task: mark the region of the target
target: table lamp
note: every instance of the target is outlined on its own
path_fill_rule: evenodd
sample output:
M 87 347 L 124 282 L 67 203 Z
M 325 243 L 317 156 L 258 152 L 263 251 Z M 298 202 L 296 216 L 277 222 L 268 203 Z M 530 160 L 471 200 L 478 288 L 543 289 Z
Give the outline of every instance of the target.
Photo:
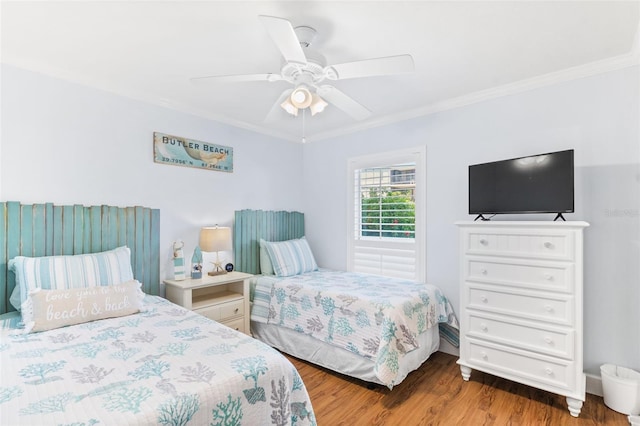
M 202 227 L 200 232 L 199 245 L 202 251 L 209 252 L 216 252 L 216 262 L 213 262 L 215 266 L 213 271 L 209 272 L 208 275 L 212 276 L 226 274 L 226 270 L 222 266 L 219 257 L 219 251 L 231 251 L 232 249 L 231 229 L 228 227 L 221 227 L 217 226 L 211 227 Z

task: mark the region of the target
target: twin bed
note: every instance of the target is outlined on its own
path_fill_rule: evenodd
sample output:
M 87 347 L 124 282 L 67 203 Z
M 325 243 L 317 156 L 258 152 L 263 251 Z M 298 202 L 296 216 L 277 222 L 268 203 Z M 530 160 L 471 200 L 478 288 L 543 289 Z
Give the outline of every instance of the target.
M 441 336 L 457 346 L 457 321 L 450 304 L 438 287 L 423 283 L 364 274 L 319 269 L 304 236 L 304 216 L 298 212 L 242 210 L 236 212 L 234 226 L 234 253 L 241 271 L 256 274 L 252 282 L 251 330 L 254 337 L 286 353 L 349 376 L 393 388 L 438 350 Z
M 0 424 L 34 424 L 83 425 L 106 424 L 315 425 L 315 415 L 304 384 L 292 364 L 273 347 L 299 358 L 366 381 L 394 387 L 438 349 L 441 335 L 455 344 L 457 323 L 449 302 L 437 287 L 408 281 L 319 269 L 304 235 L 304 216 L 297 212 L 237 211 L 234 227 L 236 269 L 253 274 L 251 319 L 253 339 L 159 297 L 159 210 L 136 208 L 31 205 L 8 202 L 0 204 L 0 299 Z
M 15 311 L 2 315 L 0 335 L 0 425 L 98 425 L 103 424 L 134 425 L 237 425 L 242 424 L 315 425 L 315 416 L 304 384 L 292 364 L 277 351 L 259 341 L 171 303 L 159 297 L 159 211 L 149 209 L 133 208 L 31 205 L 0 203 L 0 304 L 2 313 L 12 311 L 11 298 L 22 310 L 22 316 Z

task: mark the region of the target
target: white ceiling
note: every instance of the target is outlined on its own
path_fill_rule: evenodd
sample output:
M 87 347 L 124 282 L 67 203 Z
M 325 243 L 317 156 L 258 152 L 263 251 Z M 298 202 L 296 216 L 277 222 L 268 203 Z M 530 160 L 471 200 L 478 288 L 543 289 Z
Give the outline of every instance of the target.
M 372 111 L 372 117 L 360 123 L 334 107 L 304 119 L 306 140 L 310 141 L 410 118 L 496 96 L 638 63 L 639 2 L 529 1 L 278 1 L 173 1 L 118 2 L 114 1 L 1 2 L 1 58 L 3 62 L 289 140 L 301 141 L 304 120 L 283 113 L 277 120 L 267 123 L 263 120 L 282 91 L 289 86 L 287 82 L 256 82 L 215 84 L 205 88 L 193 85 L 188 78 L 197 76 L 280 72 L 282 57 L 258 18 L 258 14 L 287 18 L 294 26 L 309 25 L 319 32 L 313 46 L 323 54 L 329 64 L 408 53 L 414 57 L 415 73 L 338 81 L 333 84 Z

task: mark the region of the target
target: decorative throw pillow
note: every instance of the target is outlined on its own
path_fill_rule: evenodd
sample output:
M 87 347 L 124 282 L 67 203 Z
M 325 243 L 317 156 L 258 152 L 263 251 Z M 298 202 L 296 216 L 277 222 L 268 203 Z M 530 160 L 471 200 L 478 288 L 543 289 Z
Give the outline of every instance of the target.
M 135 279 L 122 284 L 107 286 L 96 286 L 85 288 L 50 290 L 38 289 L 31 291 L 22 307 L 22 315 L 26 333 L 42 331 L 108 318 L 119 317 L 133 314 L 140 311 L 144 294 L 141 289 L 141 284 Z
M 16 279 L 16 286 L 10 298 L 11 304 L 19 311 L 30 292 L 36 289 L 66 289 L 118 284 L 129 281 L 134 279 L 130 259 L 131 255 L 129 247 L 124 246 L 115 249 L 98 253 L 89 254 L 37 257 L 17 256 L 9 261 L 9 269 L 15 273 Z
M 317 270 L 318 267 L 311 250 L 305 237 L 302 238 L 279 242 L 265 242 L 265 246 L 270 257 L 274 272 L 276 276 L 289 276 Z
M 267 251 L 266 245 L 266 241 L 264 239 L 260 239 L 259 243 L 260 249 L 259 247 L 260 261 L 260 270 L 262 275 L 274 275 L 274 272 L 271 260 Z

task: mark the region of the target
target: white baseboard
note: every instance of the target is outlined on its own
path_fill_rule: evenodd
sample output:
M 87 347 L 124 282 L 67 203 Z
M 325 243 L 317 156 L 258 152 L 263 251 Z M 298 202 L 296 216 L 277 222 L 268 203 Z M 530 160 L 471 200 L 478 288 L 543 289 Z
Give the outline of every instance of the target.
M 586 373 L 586 391 L 587 393 L 603 397 L 602 381 L 600 376 L 595 375 Z

